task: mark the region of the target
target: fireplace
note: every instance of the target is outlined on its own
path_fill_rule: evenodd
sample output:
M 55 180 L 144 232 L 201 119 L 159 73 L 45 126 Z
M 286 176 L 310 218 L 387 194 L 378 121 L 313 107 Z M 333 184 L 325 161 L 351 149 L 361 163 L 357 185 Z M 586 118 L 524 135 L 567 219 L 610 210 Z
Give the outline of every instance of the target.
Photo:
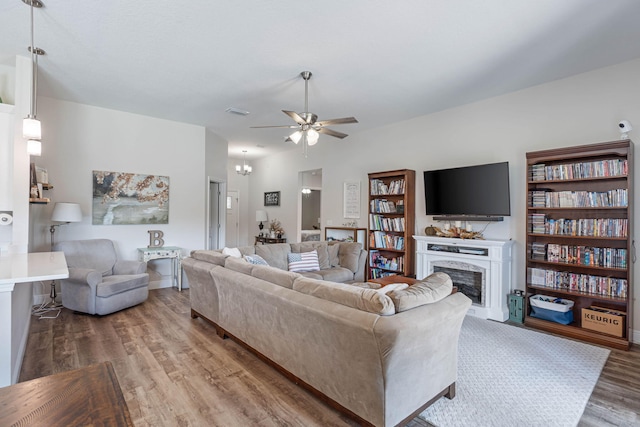
M 413 236 L 417 243 L 416 256 L 416 278 L 421 279 L 435 272 L 444 272 L 450 276 L 454 285 L 462 293 L 469 297 L 473 303 L 467 314 L 483 318 L 501 321 L 508 320 L 507 297 L 511 290 L 511 251 L 512 241 L 478 240 L 469 240 L 423 236 Z
M 454 286 L 458 287 L 458 292 L 463 293 L 471 299 L 473 304 L 478 305 L 482 307 L 486 306 L 485 295 L 486 279 L 485 269 L 469 263 L 453 261 L 447 261 L 441 260 L 432 263 L 432 272 L 443 272 L 447 274 L 451 277 Z

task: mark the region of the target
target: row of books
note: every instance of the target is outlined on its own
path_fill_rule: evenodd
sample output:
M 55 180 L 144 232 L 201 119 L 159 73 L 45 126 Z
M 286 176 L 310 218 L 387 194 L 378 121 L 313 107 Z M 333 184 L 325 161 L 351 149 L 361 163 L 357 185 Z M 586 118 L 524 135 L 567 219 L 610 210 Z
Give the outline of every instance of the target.
M 527 270 L 527 280 L 530 285 L 577 292 L 581 292 L 595 295 L 620 298 L 627 298 L 628 294 L 628 281 L 624 279 L 581 274 L 569 272 L 550 270 L 529 267 Z
M 390 272 L 377 268 L 369 268 L 369 278 L 371 279 L 375 279 L 390 276 L 397 275 L 397 273 Z
M 626 207 L 628 204 L 628 194 L 627 189 L 616 189 L 603 192 L 577 191 L 562 191 L 558 192 L 537 190 L 529 193 L 529 206 L 534 207 L 562 208 L 567 207 Z
M 405 229 L 405 221 L 404 217 L 397 217 L 393 218 L 385 217 L 381 215 L 373 214 L 369 214 L 369 228 L 372 230 L 393 231 L 398 232 L 403 232 Z
M 388 257 L 383 256 L 380 252 L 375 250 L 369 252 L 369 266 L 372 267 L 388 270 L 398 271 L 400 272 L 404 271 L 404 256 Z
M 404 250 L 404 237 L 401 236 L 391 235 L 381 231 L 372 231 L 369 236 L 370 240 L 369 245 L 373 248 L 383 248 L 399 250 Z
M 628 250 L 619 248 L 605 248 L 586 246 L 563 245 L 557 244 L 546 244 L 539 242 L 532 242 L 530 248 L 530 257 L 534 260 L 545 260 L 551 262 L 565 263 L 598 267 L 627 269 Z
M 610 218 L 584 219 L 556 219 L 548 218 L 546 214 L 542 213 L 529 214 L 529 231 L 538 234 L 598 237 L 622 237 L 626 238 L 628 234 L 628 219 Z
M 535 164 L 530 167 L 530 180 L 534 181 L 555 180 L 561 180 L 584 179 L 602 177 L 607 177 L 626 176 L 628 173 L 628 161 L 625 159 L 610 159 L 597 161 L 550 165 L 540 164 Z
M 385 199 L 372 199 L 370 202 L 370 211 L 377 213 L 404 213 L 404 201 L 400 200 L 396 203 L 392 201 Z
M 387 185 L 384 181 L 378 179 L 370 179 L 370 187 L 371 195 L 400 195 L 404 194 L 405 190 L 405 179 L 394 180 Z

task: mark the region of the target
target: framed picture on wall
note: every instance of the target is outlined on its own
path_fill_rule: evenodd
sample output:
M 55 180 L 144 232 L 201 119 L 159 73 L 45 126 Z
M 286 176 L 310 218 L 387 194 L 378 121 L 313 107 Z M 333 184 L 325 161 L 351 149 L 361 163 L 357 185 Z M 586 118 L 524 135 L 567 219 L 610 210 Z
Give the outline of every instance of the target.
M 265 192 L 264 195 L 264 206 L 280 206 L 280 191 L 275 191 L 271 192 Z

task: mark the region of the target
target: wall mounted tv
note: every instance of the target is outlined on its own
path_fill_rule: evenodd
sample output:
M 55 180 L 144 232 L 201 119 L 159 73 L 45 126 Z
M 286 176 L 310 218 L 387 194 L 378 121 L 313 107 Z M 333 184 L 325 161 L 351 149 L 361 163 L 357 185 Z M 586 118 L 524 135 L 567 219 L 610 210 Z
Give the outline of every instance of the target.
M 510 214 L 509 168 L 508 162 L 496 163 L 446 169 L 424 171 L 424 184 L 426 204 L 426 214 L 448 217 L 435 219 L 489 220 L 499 221 Z M 448 218 L 459 216 L 466 218 Z

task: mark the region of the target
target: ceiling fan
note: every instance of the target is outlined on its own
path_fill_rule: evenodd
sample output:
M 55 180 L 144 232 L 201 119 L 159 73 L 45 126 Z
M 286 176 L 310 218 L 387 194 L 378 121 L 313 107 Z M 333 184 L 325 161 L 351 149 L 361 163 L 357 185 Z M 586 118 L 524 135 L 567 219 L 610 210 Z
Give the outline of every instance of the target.
M 281 110 L 295 121 L 296 125 L 264 126 L 255 126 L 251 128 L 285 128 L 296 129 L 285 141 L 291 141 L 297 144 L 302 140 L 306 155 L 307 146 L 311 146 L 317 143 L 319 138 L 319 134 L 324 134 L 343 139 L 349 135 L 328 128 L 325 126 L 342 124 L 359 123 L 354 117 L 346 117 L 342 118 L 318 121 L 318 116 L 308 111 L 308 82 L 312 75 L 311 71 L 303 71 L 300 74 L 305 81 L 305 111 L 301 113 L 297 113 L 293 111 Z

